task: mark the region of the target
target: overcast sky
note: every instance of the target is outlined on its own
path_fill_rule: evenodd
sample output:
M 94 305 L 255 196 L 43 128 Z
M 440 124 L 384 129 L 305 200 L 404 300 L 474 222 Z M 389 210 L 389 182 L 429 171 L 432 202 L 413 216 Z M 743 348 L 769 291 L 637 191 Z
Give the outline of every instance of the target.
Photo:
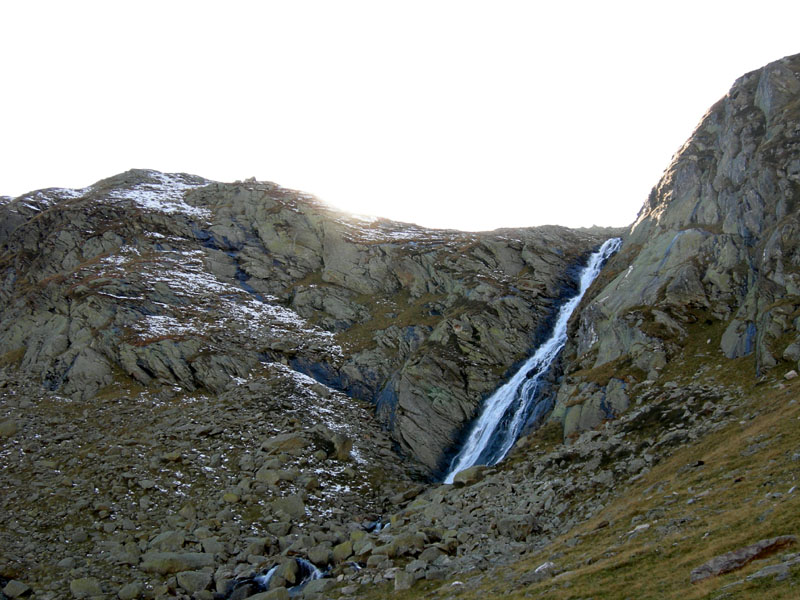
M 659 176 L 711 104 L 724 95 L 738 76 L 788 54 L 800 52 L 800 1 L 557 2 L 513 1 L 234 1 L 40 2 L 32 1 L 0 4 L 0 195 L 14 195 L 44 187 L 82 187 L 131 167 L 188 172 L 225 182 L 253 177 L 309 192 L 344 209 L 439 227 L 475 229 L 555 223 L 572 226 L 629 224 Z

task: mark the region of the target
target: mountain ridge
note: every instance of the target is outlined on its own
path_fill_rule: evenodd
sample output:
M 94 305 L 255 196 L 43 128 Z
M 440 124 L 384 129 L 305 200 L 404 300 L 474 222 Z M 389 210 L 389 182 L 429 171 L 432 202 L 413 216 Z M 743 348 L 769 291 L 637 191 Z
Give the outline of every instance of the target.
M 0 395 L 0 454 L 3 470 L 1 581 L 6 597 L 235 598 L 340 598 L 491 597 L 794 598 L 800 563 L 793 547 L 800 527 L 796 481 L 800 321 L 800 54 L 744 75 L 708 113 L 673 160 L 570 322 L 568 342 L 552 377 L 555 407 L 544 427 L 526 432 L 506 460 L 492 467 L 474 466 L 456 475 L 452 486 L 432 482 L 485 399 L 537 345 L 561 299 L 575 287 L 573 272 L 610 232 L 550 227 L 471 233 L 351 219 L 303 194 L 257 181 L 222 184 L 187 175 L 133 169 L 78 191 L 43 190 L 0 202 Z M 305 560 L 328 576 L 302 583 Z M 736 552 L 755 561 L 717 569 Z

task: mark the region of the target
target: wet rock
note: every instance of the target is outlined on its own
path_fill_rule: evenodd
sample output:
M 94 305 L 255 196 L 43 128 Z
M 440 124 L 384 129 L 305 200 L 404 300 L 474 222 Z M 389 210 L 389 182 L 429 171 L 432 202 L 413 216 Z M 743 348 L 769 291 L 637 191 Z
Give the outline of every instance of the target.
M 260 587 L 256 584 L 252 582 L 247 582 L 237 585 L 235 588 L 228 596 L 228 600 L 244 600 L 248 598 L 251 598 L 258 594 Z

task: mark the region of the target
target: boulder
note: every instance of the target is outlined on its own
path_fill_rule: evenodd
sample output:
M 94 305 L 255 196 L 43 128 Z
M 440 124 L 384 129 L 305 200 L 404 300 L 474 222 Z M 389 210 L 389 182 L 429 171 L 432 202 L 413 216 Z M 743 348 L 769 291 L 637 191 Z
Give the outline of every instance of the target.
M 457 487 L 470 486 L 482 480 L 485 476 L 487 467 L 480 465 L 476 465 L 463 470 L 455 474 L 453 478 L 453 485 Z
M 69 587 L 73 597 L 78 599 L 99 596 L 103 596 L 103 590 L 99 581 L 95 578 L 90 577 L 88 578 L 83 578 L 73 579 L 70 583 Z
M 537 526 L 536 519 L 531 515 L 528 514 L 524 515 L 513 515 L 500 519 L 497 523 L 497 530 L 499 534 L 510 538 L 516 541 L 523 541 L 530 535 L 540 530 Z
M 142 556 L 142 562 L 139 568 L 146 572 L 158 573 L 164 575 L 178 573 L 184 571 L 192 571 L 207 567 L 214 567 L 214 555 L 206 553 L 155 552 L 148 552 Z
M 395 591 L 401 591 L 410 589 L 413 585 L 415 581 L 415 578 L 413 574 L 402 570 L 395 571 L 394 582 L 394 587 Z
M 690 576 L 690 583 L 697 583 L 711 577 L 721 575 L 741 568 L 754 560 L 768 556 L 797 543 L 797 537 L 792 535 L 787 535 L 763 540 L 716 557 L 692 570 Z
M 289 600 L 290 596 L 287 589 L 284 587 L 278 587 L 276 588 L 265 592 L 261 592 L 248 597 L 247 600 Z
M 333 547 L 332 552 L 332 559 L 334 563 L 339 563 L 343 562 L 349 558 L 353 555 L 353 543 L 349 540 L 347 540 Z
M 0 421 L 0 438 L 6 438 L 11 437 L 17 433 L 19 429 L 19 425 L 16 421 L 11 419 Z
M 131 582 L 121 587 L 117 593 L 119 600 L 135 600 L 141 596 L 143 589 L 143 585 L 138 582 Z
M 10 580 L 2 589 L 2 593 L 9 598 L 16 598 L 21 597 L 31 592 L 31 588 L 23 582 L 18 580 Z
M 190 594 L 194 594 L 199 591 L 208 589 L 212 580 L 212 573 L 208 571 L 183 571 L 176 574 L 178 584 Z

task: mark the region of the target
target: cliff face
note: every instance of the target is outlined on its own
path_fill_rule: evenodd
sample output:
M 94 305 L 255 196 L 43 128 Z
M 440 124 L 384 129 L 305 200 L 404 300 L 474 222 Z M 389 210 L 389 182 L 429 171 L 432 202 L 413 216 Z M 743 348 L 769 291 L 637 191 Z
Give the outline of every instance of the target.
M 572 286 L 571 271 L 604 237 L 555 227 L 476 233 L 429 230 L 405 223 L 359 220 L 334 211 L 310 197 L 266 183 L 220 184 L 189 175 L 169 175 L 151 171 L 131 171 L 100 182 L 84 190 L 43 190 L 0 204 L 1 286 L 0 352 L 5 363 L 14 365 L 60 393 L 84 400 L 125 379 L 173 394 L 201 390 L 219 393 L 263 363 L 281 362 L 349 395 L 377 403 L 379 416 L 404 451 L 435 471 L 484 396 L 493 390 L 509 367 L 527 355 L 550 316 L 556 299 Z
M 671 377 L 700 375 L 692 358 L 716 355 L 742 360 L 741 368 L 754 378 L 768 370 L 797 368 L 800 355 L 800 250 L 800 158 L 800 56 L 791 56 L 741 77 L 722 100 L 712 107 L 652 191 L 626 237 L 625 250 L 612 260 L 604 277 L 581 312 L 565 356 L 567 379 L 560 391 L 554 418 L 563 422 L 566 436 L 591 427 L 624 411 L 637 383 Z

